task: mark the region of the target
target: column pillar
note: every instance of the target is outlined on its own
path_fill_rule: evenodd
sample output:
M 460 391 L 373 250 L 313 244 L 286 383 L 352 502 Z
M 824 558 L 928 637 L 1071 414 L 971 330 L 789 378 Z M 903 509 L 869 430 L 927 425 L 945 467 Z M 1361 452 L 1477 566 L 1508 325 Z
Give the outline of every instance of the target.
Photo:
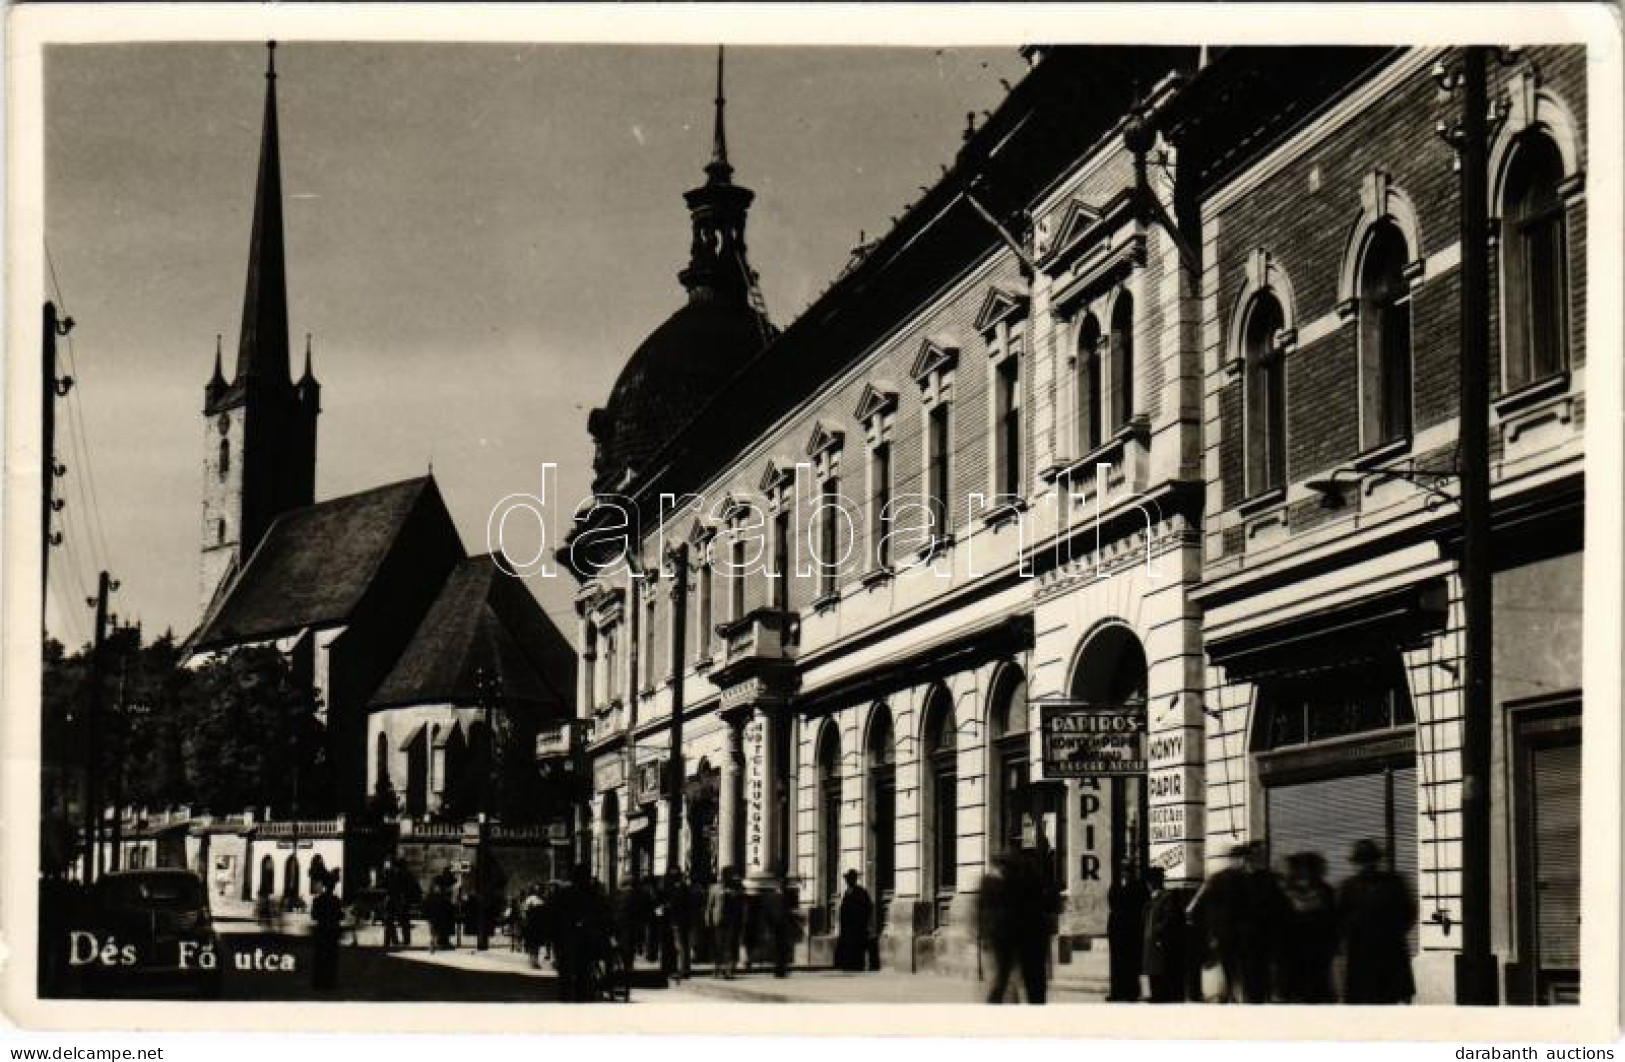
M 745 888 L 750 892 L 776 891 L 781 868 L 776 864 L 785 847 L 777 799 L 784 774 L 780 730 L 785 724 L 781 714 L 757 705 L 742 728 L 744 799 Z
M 736 713 L 730 713 L 723 716 L 727 726 L 720 779 L 718 829 L 718 855 L 719 871 L 730 866 L 737 871 L 743 871 L 740 860 L 742 829 L 741 784 L 743 717 Z

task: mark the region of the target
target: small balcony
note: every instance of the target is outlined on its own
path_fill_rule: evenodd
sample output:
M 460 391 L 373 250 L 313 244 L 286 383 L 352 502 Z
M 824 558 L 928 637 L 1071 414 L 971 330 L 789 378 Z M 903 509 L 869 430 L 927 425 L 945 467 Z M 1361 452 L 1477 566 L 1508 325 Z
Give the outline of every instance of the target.
M 710 677 L 719 686 L 726 687 L 743 678 L 762 673 L 785 671 L 793 666 L 799 643 L 800 621 L 797 613 L 770 608 L 760 608 L 718 628 L 723 648 L 721 665 Z

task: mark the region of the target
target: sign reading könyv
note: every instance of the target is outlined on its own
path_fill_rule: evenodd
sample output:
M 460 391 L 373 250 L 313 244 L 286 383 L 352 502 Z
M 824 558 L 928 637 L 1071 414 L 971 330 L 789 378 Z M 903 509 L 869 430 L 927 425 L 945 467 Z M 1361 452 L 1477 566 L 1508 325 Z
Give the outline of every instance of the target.
M 1040 703 L 1041 777 L 1048 779 L 1068 779 L 1143 775 L 1147 768 L 1146 735 L 1146 712 L 1143 704 L 1115 705 L 1069 701 Z

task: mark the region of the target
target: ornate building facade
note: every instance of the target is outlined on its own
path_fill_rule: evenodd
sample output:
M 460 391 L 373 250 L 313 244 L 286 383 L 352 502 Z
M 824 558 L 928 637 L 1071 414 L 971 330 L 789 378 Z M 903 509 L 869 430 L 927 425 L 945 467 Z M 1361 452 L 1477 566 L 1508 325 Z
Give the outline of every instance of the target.
M 1032 70 L 953 158 L 942 179 L 782 332 L 766 323 L 743 242 L 750 193 L 731 184 L 718 95 L 716 147 L 706 185 L 687 196 L 695 221 L 688 304 L 643 344 L 593 423 L 599 505 L 580 514 L 566 559 L 580 578 L 579 748 L 591 774 L 587 854 L 607 884 L 680 866 L 702 881 L 735 866 L 755 892 L 792 877 L 814 928 L 806 957 L 823 958 L 841 874 L 855 868 L 878 902 L 882 962 L 901 969 L 975 970 L 975 894 L 1001 854 L 1038 852 L 1064 900 L 1055 955 L 1060 978 L 1102 975 L 1112 876 L 1160 866 L 1172 885 L 1194 885 L 1237 845 L 1263 840 L 1273 860 L 1322 850 L 1340 877 L 1353 839 L 1376 838 L 1421 898 L 1420 998 L 1446 1001 L 1459 931 L 1459 517 L 1446 482 L 1454 459 L 1460 205 L 1449 147 L 1435 139 L 1434 49 L 1029 48 Z M 1571 980 L 1577 897 L 1578 623 L 1584 403 L 1584 53 L 1536 48 L 1497 73 L 1499 127 L 1491 160 L 1497 277 L 1497 629 L 1496 940 L 1507 999 L 1561 998 Z M 1143 767 L 1108 777 L 1068 777 L 1046 754 L 1047 705 L 1082 704 L 1119 709 L 1143 729 Z M 600 565 L 618 535 L 632 542 L 624 564 Z

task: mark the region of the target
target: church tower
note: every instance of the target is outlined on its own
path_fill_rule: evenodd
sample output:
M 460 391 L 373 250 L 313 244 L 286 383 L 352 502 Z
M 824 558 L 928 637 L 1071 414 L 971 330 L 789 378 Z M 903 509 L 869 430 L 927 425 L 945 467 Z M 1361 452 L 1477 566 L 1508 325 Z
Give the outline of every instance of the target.
M 306 336 L 304 374 L 296 384 L 291 375 L 274 56 L 275 42 L 268 43 L 265 106 L 244 303 L 234 374 L 229 380 L 223 373 L 222 350 L 217 335 L 213 376 L 205 387 L 204 479 L 202 513 L 201 605 L 205 614 L 222 583 L 246 562 L 274 519 L 285 511 L 313 503 L 320 388 L 312 373 L 310 343 Z

